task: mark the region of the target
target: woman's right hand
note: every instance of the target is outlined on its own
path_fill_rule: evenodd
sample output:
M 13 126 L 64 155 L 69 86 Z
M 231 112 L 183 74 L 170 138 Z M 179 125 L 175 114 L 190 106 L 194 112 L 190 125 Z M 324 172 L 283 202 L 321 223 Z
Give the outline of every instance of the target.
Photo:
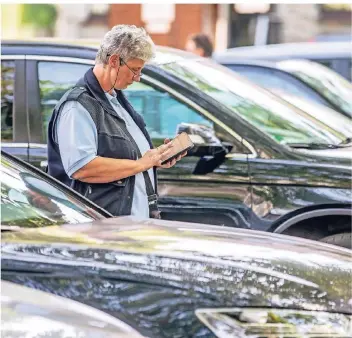
M 171 142 L 170 143 L 164 144 L 156 148 L 148 150 L 138 161 L 142 164 L 143 170 L 144 171 L 149 169 L 155 166 L 157 167 L 161 166 L 161 164 L 163 160 L 161 159 L 168 158 L 170 154 L 171 156 L 171 149 L 173 146 Z

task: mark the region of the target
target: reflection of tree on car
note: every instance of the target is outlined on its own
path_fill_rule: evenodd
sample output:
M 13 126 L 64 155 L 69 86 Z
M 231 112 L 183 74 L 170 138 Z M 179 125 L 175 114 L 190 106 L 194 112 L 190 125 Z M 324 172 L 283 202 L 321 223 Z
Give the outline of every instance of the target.
M 27 227 L 37 227 L 70 223 L 85 222 L 92 219 L 89 208 L 84 208 L 68 195 L 61 190 L 50 184 L 46 180 L 35 174 L 25 170 L 18 171 L 10 161 L 5 161 L 3 157 L 2 162 L 1 191 L 1 202 L 2 224 L 9 225 Z

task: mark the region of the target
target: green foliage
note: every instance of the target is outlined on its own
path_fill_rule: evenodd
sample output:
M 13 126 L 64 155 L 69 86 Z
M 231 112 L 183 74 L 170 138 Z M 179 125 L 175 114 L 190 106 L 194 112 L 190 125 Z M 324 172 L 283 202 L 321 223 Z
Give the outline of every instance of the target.
M 57 16 L 57 12 L 56 8 L 54 4 L 23 4 L 22 21 L 23 24 L 30 24 L 40 29 L 53 29 L 54 27 Z

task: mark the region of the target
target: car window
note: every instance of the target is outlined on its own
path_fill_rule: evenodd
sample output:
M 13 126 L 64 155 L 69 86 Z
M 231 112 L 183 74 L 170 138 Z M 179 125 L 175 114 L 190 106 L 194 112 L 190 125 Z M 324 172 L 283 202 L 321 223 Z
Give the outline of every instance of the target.
M 1 64 L 1 142 L 9 142 L 13 141 L 13 112 L 14 90 L 15 68 L 15 61 L 2 61 Z
M 283 144 L 296 143 L 303 143 L 338 144 L 344 140 L 345 136 L 335 129 L 331 125 L 327 126 L 316 123 L 309 114 L 299 109 L 288 103 L 279 97 L 260 87 L 254 85 L 227 68 L 217 64 L 209 60 L 204 59 L 196 61 L 188 60 L 160 65 L 163 69 L 179 77 L 218 101 L 220 105 L 224 105 L 233 111 L 234 115 L 246 120 L 251 124 L 271 137 L 278 142 Z
M 320 64 L 314 62 L 295 60 L 286 60 L 278 63 L 278 67 L 287 71 L 293 74 L 308 84 L 342 111 L 352 117 L 352 86 L 350 82 L 334 71 Z
M 300 97 L 331 107 L 327 102 L 314 92 L 306 85 L 300 82 L 296 79 L 290 75 L 283 74 L 282 72 L 258 67 L 248 67 L 232 65 L 229 67 L 233 70 L 246 77 L 253 82 L 261 86 L 274 92 L 281 91 Z
M 196 110 L 188 106 L 184 103 L 176 99 L 167 92 L 163 90 L 157 89 L 147 84 L 134 82 L 129 88 L 123 91 L 136 111 L 143 116 L 148 132 L 152 139 L 154 146 L 158 146 L 163 143 L 165 138 L 174 138 L 179 131 L 181 126 L 187 124 L 195 124 L 205 126 L 209 128 L 219 140 L 228 142 L 232 144 L 232 153 L 248 153 L 249 151 L 242 143 L 227 133 L 220 127 L 215 124 Z
M 1 161 L 1 224 L 9 226 L 17 226 L 29 228 L 65 224 L 84 223 L 99 219 L 105 218 L 94 210 L 80 202 L 77 198 L 49 180 L 26 168 L 2 156 Z
M 43 134 L 45 142 L 47 138 L 47 127 L 53 110 L 56 104 L 67 90 L 74 86 L 77 82 L 91 66 L 86 64 L 69 63 L 65 62 L 38 62 L 38 73 L 40 93 L 41 109 L 43 124 Z
M 123 90 L 132 105 L 137 112 L 142 115 L 146 123 L 146 127 L 154 143 L 162 142 L 166 138 L 172 138 L 176 136 L 178 124 L 187 123 L 201 124 L 213 128 L 213 123 L 204 117 L 198 112 L 172 97 L 169 93 L 162 91 L 156 89 L 147 84 L 135 82 L 125 90 Z

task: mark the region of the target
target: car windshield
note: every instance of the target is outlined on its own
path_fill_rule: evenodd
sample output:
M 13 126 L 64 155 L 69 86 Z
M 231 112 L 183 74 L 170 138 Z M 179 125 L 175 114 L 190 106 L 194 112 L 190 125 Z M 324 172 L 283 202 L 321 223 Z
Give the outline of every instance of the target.
M 291 73 L 300 78 L 300 79 L 308 84 L 336 106 L 340 108 L 344 112 L 350 116 L 352 116 L 352 84 L 335 72 L 324 66 L 314 62 L 295 60 L 287 60 L 276 63 L 278 67 Z
M 236 114 L 264 132 L 281 144 L 300 143 L 308 144 L 312 143 L 327 144 L 340 144 L 347 136 L 335 129 L 331 125 L 326 125 L 318 121 L 313 117 L 270 92 L 260 87 L 255 85 L 232 71 L 209 60 L 203 60 L 187 60 L 162 64 L 158 66 L 181 78 L 218 101 L 220 105 L 225 105 L 229 108 Z
M 12 226 L 29 228 L 36 227 L 41 227 L 53 225 L 83 223 L 105 218 L 105 217 L 90 207 L 79 201 L 74 195 L 54 182 L 21 165 L 2 155 L 1 162 L 1 222 L 2 226 Z
M 339 131 L 342 134 L 347 138 L 352 136 L 352 132 L 351 123 L 350 119 L 344 115 L 330 108 L 320 104 L 295 95 L 289 94 L 285 92 L 280 90 L 274 89 L 273 92 L 292 104 L 303 110 L 307 112 L 319 122 L 319 121 L 327 125 L 332 124 L 335 130 Z

